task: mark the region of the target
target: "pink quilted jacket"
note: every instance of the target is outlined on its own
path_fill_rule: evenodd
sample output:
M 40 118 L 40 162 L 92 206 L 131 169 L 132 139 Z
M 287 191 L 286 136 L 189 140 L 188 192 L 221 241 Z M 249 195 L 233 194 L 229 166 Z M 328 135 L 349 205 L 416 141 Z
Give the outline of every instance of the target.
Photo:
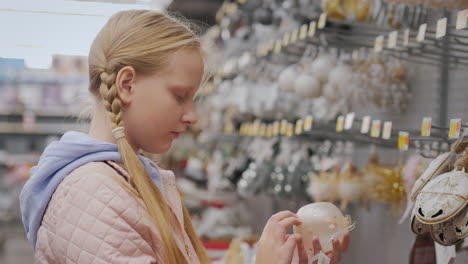
M 112 175 L 127 178 L 128 174 L 121 166 L 113 162 L 92 162 L 78 168 L 68 175 L 58 187 L 49 203 L 38 233 L 35 256 L 35 263 L 133 263 L 138 264 L 167 263 L 167 259 L 164 253 L 158 231 L 152 222 L 142 201 L 136 199 L 112 177 Z M 170 171 L 160 170 L 164 196 L 166 201 L 177 220 L 175 224 L 175 237 L 178 245 L 189 263 L 199 264 L 197 256 L 184 229 L 182 205 L 180 197 L 176 189 L 174 174 Z

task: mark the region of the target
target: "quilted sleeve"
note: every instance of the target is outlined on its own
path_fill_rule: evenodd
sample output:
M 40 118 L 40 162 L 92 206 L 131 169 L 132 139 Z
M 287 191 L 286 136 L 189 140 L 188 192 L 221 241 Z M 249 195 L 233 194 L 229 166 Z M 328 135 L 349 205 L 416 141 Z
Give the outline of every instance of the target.
M 137 264 L 162 263 L 157 242 L 158 238 L 148 215 L 144 209 L 142 203 L 133 198 L 120 184 L 107 173 L 92 172 L 86 173 L 77 171 L 64 180 L 49 204 L 53 208 L 48 208 L 43 221 L 43 226 L 54 226 L 54 228 L 41 230 L 47 238 L 49 245 L 50 255 L 57 257 L 58 263 L 133 263 Z M 61 205 L 54 208 L 54 201 L 60 201 Z M 53 224 L 44 223 L 53 219 Z M 47 216 L 49 212 L 56 217 Z

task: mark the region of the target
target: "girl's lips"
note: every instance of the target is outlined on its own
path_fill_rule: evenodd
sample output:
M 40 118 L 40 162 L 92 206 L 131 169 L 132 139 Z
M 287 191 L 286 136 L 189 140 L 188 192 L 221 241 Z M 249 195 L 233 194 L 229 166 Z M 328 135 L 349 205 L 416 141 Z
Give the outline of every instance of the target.
M 175 132 L 171 132 L 172 135 L 176 138 L 177 138 L 183 133 Z

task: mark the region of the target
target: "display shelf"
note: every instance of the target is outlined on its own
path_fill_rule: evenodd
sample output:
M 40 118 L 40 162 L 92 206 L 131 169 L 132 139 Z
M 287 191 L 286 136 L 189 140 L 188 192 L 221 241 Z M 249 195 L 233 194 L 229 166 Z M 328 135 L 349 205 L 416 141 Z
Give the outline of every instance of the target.
M 10 134 L 31 135 L 61 135 L 68 131 L 82 131 L 82 132 L 86 131 L 89 125 L 84 123 L 42 123 L 36 124 L 34 128 L 30 130 L 24 128 L 23 124 L 19 123 L 0 122 L 0 134 L 6 135 Z

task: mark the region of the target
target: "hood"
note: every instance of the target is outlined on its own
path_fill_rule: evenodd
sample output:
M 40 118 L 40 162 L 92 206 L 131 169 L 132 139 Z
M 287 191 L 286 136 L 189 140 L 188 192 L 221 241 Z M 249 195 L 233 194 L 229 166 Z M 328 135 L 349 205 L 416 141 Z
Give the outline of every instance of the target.
M 62 180 L 75 169 L 90 162 L 103 161 L 110 161 L 121 162 L 121 158 L 116 144 L 106 142 L 94 139 L 84 133 L 71 131 L 64 134 L 61 139 L 50 144 L 43 153 L 37 165 L 31 169 L 31 176 L 24 186 L 20 195 L 20 204 L 23 224 L 29 241 L 34 249 L 36 244 L 38 230 L 40 226 L 47 206 L 54 192 Z M 158 187 L 161 188 L 159 173 L 156 165 L 149 159 L 139 155 L 139 157 L 143 164 L 146 170 L 153 179 Z

